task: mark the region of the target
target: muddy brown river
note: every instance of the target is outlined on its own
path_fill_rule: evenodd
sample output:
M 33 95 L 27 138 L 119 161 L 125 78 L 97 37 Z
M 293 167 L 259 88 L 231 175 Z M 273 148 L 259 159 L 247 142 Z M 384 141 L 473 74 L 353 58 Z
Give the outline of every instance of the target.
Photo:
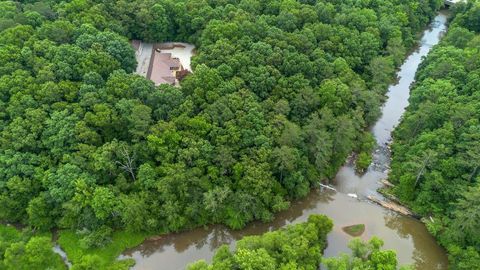
M 328 246 L 324 253 L 326 257 L 335 256 L 342 252 L 348 252 L 347 243 L 353 238 L 342 231 L 342 227 L 354 224 L 363 223 L 366 227 L 365 232 L 360 238 L 367 239 L 375 235 L 381 237 L 385 243 L 384 248 L 396 250 L 400 264 L 413 265 L 417 270 L 447 269 L 447 259 L 445 251 L 438 245 L 420 221 L 397 214 L 367 201 L 365 196 L 372 195 L 382 198 L 376 191 L 381 185 L 378 181 L 387 177 L 390 160 L 389 152 L 386 145 L 391 139 L 391 132 L 398 123 L 408 103 L 409 87 L 414 80 L 415 73 L 422 59 L 439 40 L 446 29 L 447 12 L 440 12 L 429 28 L 425 30 L 420 45 L 406 60 L 398 72 L 398 81 L 388 89 L 388 99 L 382 109 L 383 115 L 372 129 L 378 144 L 374 154 L 374 161 L 364 175 L 360 176 L 355 173 L 353 165 L 350 161 L 340 169 L 333 183 L 337 191 L 322 188 L 313 190 L 306 198 L 293 203 L 289 209 L 277 214 L 273 222 L 267 223 L 254 222 L 241 230 L 231 230 L 223 226 L 215 225 L 185 232 L 161 236 L 156 240 L 148 240 L 139 246 L 125 252 L 121 257 L 126 258 L 134 258 L 137 262 L 133 269 L 152 270 L 175 270 L 184 269 L 190 263 L 200 259 L 211 260 L 214 252 L 221 244 L 229 244 L 233 249 L 236 241 L 244 236 L 260 234 L 294 223 L 306 221 L 310 214 L 325 214 L 334 220 L 334 229 L 328 236 Z M 348 197 L 349 193 L 356 194 L 358 198 Z

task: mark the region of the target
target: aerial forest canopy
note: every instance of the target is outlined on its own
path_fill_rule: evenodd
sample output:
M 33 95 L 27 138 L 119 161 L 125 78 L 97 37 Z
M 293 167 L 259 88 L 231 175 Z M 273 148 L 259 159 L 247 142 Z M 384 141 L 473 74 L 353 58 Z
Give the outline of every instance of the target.
M 352 151 L 361 151 L 372 139 L 365 130 L 378 116 L 387 86 L 406 53 L 415 43 L 416 35 L 432 17 L 443 0 L 368 0 L 364 1 L 312 0 L 180 0 L 136 1 L 88 0 L 52 1 L 0 1 L 0 206 L 0 220 L 21 223 L 40 231 L 55 228 L 66 228 L 81 232 L 87 246 L 104 244 L 113 230 L 160 232 L 176 231 L 212 223 L 222 223 L 236 229 L 255 219 L 269 221 L 275 212 L 289 207 L 289 201 L 306 195 L 315 183 L 333 176 Z M 194 72 L 184 80 L 179 88 L 166 85 L 155 87 L 153 83 L 133 73 L 137 63 L 129 39 L 152 41 L 187 41 L 196 44 L 197 54 L 192 61 Z
M 453 13 L 454 19 L 447 34 L 441 43 L 435 47 L 426 59 L 417 75 L 417 81 L 412 91 L 409 106 L 403 120 L 394 133 L 392 172 L 390 177 L 398 186 L 393 190 L 399 198 L 410 206 L 418 213 L 431 218 L 426 218 L 428 228 L 450 252 L 450 269 L 459 270 L 478 269 L 480 264 L 480 2 L 473 1 L 466 4 L 458 4 Z

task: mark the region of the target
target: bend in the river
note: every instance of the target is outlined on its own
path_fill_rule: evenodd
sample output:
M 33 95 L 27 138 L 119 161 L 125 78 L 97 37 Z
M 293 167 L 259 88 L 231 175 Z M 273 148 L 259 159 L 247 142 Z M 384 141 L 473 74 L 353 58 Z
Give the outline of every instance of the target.
M 339 170 L 335 182 L 338 192 L 327 190 L 314 190 L 306 198 L 293 203 L 289 209 L 278 214 L 273 222 L 265 223 L 254 222 L 242 230 L 235 231 L 219 225 L 196 229 L 186 232 L 162 236 L 155 240 L 148 240 L 136 248 L 126 251 L 122 257 L 131 257 L 138 261 L 134 269 L 184 269 L 188 263 L 201 259 L 210 260 L 216 248 L 223 244 L 234 246 L 235 241 L 246 235 L 260 234 L 270 230 L 277 229 L 289 224 L 305 221 L 310 214 L 319 213 L 327 215 L 334 220 L 335 227 L 328 237 L 328 247 L 325 251 L 325 256 L 335 256 L 342 252 L 348 252 L 347 244 L 352 238 L 342 231 L 342 227 L 363 222 L 367 228 L 361 238 L 367 239 L 374 235 L 381 237 L 385 243 L 385 248 L 396 250 L 400 264 L 412 264 L 418 269 L 447 269 L 447 258 L 444 250 L 438 245 L 422 223 L 415 219 L 402 216 L 367 202 L 363 199 L 369 195 L 381 196 L 375 191 L 382 185 L 378 181 L 387 176 L 390 160 L 389 152 L 386 145 L 391 139 L 391 131 L 399 122 L 408 103 L 409 89 L 422 58 L 427 55 L 433 45 L 437 44 L 446 28 L 447 14 L 441 11 L 431 25 L 424 33 L 420 45 L 406 60 L 398 72 L 398 82 L 389 88 L 387 101 L 382 109 L 383 115 L 372 129 L 378 144 L 374 154 L 374 162 L 363 176 L 357 176 L 351 163 L 347 164 Z M 348 192 L 358 194 L 358 199 L 347 196 Z

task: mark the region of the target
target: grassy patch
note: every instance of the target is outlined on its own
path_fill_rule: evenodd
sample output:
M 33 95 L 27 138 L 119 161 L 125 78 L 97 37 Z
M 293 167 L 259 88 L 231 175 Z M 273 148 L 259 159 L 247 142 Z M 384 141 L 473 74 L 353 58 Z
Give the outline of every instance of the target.
M 363 224 L 357 224 L 355 225 L 347 226 L 342 228 L 343 231 L 351 236 L 356 237 L 357 237 L 363 234 L 365 230 L 365 225 Z
M 81 247 L 80 242 L 81 237 L 71 230 L 64 230 L 59 232 L 59 236 L 58 243 L 66 253 L 68 258 L 74 265 L 81 262 L 83 256 L 88 255 L 95 255 L 100 258 L 102 265 L 107 266 L 114 264 L 117 257 L 125 250 L 136 246 L 142 243 L 148 235 L 143 233 L 132 233 L 124 231 L 117 231 L 113 233 L 112 242 L 101 248 L 95 248 L 85 249 Z
M 2 241 L 3 242 L 16 242 L 20 240 L 21 240 L 22 233 L 18 230 L 12 226 L 4 225 L 5 224 L 0 224 L 0 238 Z

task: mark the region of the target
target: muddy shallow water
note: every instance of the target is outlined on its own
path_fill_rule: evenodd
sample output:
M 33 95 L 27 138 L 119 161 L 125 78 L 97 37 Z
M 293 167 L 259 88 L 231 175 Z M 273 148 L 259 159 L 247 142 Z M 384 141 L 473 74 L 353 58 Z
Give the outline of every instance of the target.
M 420 45 L 406 60 L 398 72 L 398 82 L 389 88 L 388 99 L 382 109 L 383 115 L 372 129 L 378 144 L 374 154 L 374 162 L 363 176 L 356 175 L 351 161 L 340 169 L 333 183 L 338 192 L 325 189 L 314 189 L 306 198 L 292 203 L 289 209 L 277 214 L 273 222 L 267 223 L 254 222 L 243 229 L 234 231 L 220 225 L 215 225 L 180 233 L 164 235 L 155 240 L 148 240 L 139 246 L 125 252 L 122 257 L 134 258 L 137 262 L 133 269 L 159 269 L 172 270 L 183 269 L 190 263 L 200 259 L 210 260 L 216 248 L 223 244 L 235 245 L 235 241 L 245 236 L 259 234 L 293 223 L 305 221 L 310 214 L 325 214 L 334 220 L 334 229 L 328 236 L 328 246 L 324 253 L 326 257 L 335 256 L 342 252 L 348 252 L 347 243 L 353 238 L 342 231 L 341 227 L 361 223 L 365 224 L 365 231 L 361 238 L 368 239 L 374 235 L 381 237 L 385 243 L 384 248 L 396 250 L 400 264 L 412 264 L 418 270 L 447 269 L 447 258 L 445 252 L 435 241 L 420 221 L 394 213 L 366 201 L 365 197 L 369 195 L 381 197 L 376 191 L 381 185 L 378 181 L 387 177 L 390 160 L 389 150 L 386 145 L 391 139 L 391 132 L 398 123 L 408 103 L 409 87 L 414 80 L 414 75 L 423 57 L 427 55 L 433 45 L 437 44 L 446 28 L 447 13 L 440 12 L 429 28 L 425 31 Z M 348 197 L 348 193 L 355 193 L 359 199 Z

